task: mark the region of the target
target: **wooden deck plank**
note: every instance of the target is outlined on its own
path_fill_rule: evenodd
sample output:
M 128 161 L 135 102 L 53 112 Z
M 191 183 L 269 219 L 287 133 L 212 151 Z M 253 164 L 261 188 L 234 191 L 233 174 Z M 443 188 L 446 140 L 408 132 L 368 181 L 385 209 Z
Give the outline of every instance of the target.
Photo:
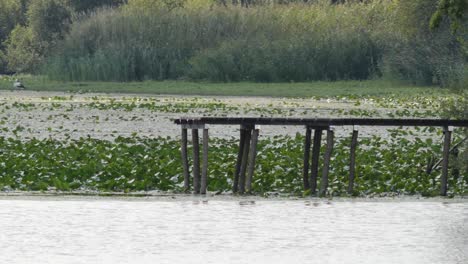
M 187 124 L 233 125 L 299 125 L 305 125 L 314 128 L 334 126 L 440 126 L 445 127 L 449 126 L 458 127 L 468 127 L 468 120 L 433 119 L 397 119 L 375 118 L 290 118 L 242 117 L 201 117 L 197 118 L 185 118 L 173 119 L 174 123 L 182 125 Z

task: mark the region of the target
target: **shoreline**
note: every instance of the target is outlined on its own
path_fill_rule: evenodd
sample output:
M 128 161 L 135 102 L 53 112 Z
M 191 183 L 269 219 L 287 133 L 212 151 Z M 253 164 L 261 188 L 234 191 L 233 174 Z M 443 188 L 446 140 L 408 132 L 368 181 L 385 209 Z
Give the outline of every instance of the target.
M 432 202 L 455 203 L 468 203 L 468 196 L 440 197 L 442 196 L 430 197 L 425 197 L 418 195 L 373 196 L 365 197 L 302 197 L 283 194 L 277 194 L 270 196 L 249 195 L 217 194 L 213 192 L 203 195 L 176 193 L 159 192 L 135 193 L 125 193 L 71 192 L 0 192 L 0 201 L 15 200 L 60 201 L 131 201 L 154 202 L 201 202 L 205 203 L 209 201 L 244 202 L 248 203 L 263 202 L 299 201 L 308 202 L 381 202 Z

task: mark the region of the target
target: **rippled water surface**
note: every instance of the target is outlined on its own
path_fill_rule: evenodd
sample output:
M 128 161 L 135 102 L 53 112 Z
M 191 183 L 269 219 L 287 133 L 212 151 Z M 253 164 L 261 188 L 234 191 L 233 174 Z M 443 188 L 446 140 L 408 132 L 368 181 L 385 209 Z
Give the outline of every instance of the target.
M 0 263 L 320 263 L 468 263 L 468 202 L 416 201 L 293 201 L 289 200 L 269 201 L 262 200 L 253 202 L 230 200 L 193 201 L 189 200 L 162 201 L 158 200 L 86 199 L 65 200 L 39 199 L 0 199 Z

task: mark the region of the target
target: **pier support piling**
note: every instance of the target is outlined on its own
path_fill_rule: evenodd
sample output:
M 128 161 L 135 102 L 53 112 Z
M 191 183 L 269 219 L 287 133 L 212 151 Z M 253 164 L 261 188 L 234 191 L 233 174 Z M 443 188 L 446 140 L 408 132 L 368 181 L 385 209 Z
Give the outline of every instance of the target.
M 193 179 L 194 193 L 199 195 L 200 191 L 200 161 L 199 157 L 200 153 L 199 148 L 199 133 L 198 129 L 192 129 L 192 134 L 193 154 Z
M 251 140 L 252 130 L 251 128 L 246 128 L 245 131 L 245 135 L 243 151 L 240 170 L 239 181 L 239 191 L 240 195 L 245 193 L 246 174 L 250 144 Z
M 447 180 L 448 176 L 449 158 L 450 147 L 451 139 L 451 134 L 452 132 L 447 128 L 449 127 L 444 127 L 444 137 L 443 154 L 442 169 L 441 182 L 441 186 L 440 195 L 442 196 L 446 196 L 447 194 Z
M 259 133 L 259 129 L 254 129 L 252 132 L 252 137 L 251 141 L 249 157 L 248 168 L 248 172 L 246 180 L 246 191 L 247 193 L 251 193 L 252 187 L 253 176 L 255 168 L 255 165 L 257 153 L 257 146 Z
M 202 162 L 203 166 L 202 167 L 202 171 L 200 187 L 200 193 L 202 194 L 206 194 L 207 190 L 207 186 L 208 168 L 208 154 L 209 138 L 208 129 L 206 128 L 204 129 L 203 130 L 203 157 Z
M 310 183 L 311 195 L 315 195 L 316 194 L 317 186 L 318 173 L 319 161 L 320 152 L 322 136 L 322 129 L 315 128 L 317 129 L 314 130 L 313 147 L 312 151 L 311 170 Z
M 306 127 L 305 141 L 304 146 L 304 150 L 303 169 L 303 184 L 304 190 L 309 190 L 310 188 L 309 175 L 309 168 L 310 160 L 309 162 L 311 147 L 311 129 L 310 127 Z
M 188 193 L 190 186 L 190 176 L 189 171 L 188 154 L 187 147 L 188 143 L 187 134 L 187 130 L 186 128 L 182 128 L 181 143 L 181 155 L 183 168 L 184 178 L 184 191 Z
M 334 139 L 334 132 L 332 129 L 328 129 L 327 132 L 327 142 L 326 151 L 324 156 L 323 173 L 322 172 L 321 186 L 319 194 L 321 196 L 325 196 L 327 191 L 329 179 L 328 175 L 329 173 L 330 162 L 333 149 Z
M 353 195 L 354 191 L 355 170 L 355 161 L 356 155 L 355 155 L 358 139 L 358 130 L 353 130 L 350 151 L 350 165 L 349 170 L 350 168 L 349 174 L 348 193 L 349 195 Z
M 457 181 L 460 176 L 460 171 L 459 164 L 454 164 L 456 165 L 452 165 L 452 172 L 451 174 L 456 183 Z M 458 147 L 455 147 L 451 153 L 454 161 L 457 161 L 459 153 L 459 151 Z
M 233 193 L 237 193 L 238 191 L 239 183 L 239 179 L 241 166 L 243 155 L 243 151 L 245 143 L 245 136 L 246 132 L 241 126 L 240 133 L 240 140 L 238 154 L 237 158 L 235 171 L 233 183 L 233 189 L 232 187 Z

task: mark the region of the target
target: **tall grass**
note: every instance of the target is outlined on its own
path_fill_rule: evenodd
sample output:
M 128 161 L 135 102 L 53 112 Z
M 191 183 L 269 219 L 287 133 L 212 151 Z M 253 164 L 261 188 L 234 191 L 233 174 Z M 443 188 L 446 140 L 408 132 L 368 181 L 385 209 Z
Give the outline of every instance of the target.
M 316 1 L 312 4 L 264 5 L 245 8 L 234 6 L 221 6 L 193 0 L 184 2 L 185 6 L 168 7 L 163 5 L 139 7 L 130 3 L 122 8 L 102 10 L 74 22 L 68 36 L 55 56 L 50 58 L 45 71 L 52 79 L 82 81 L 86 80 L 107 81 L 161 80 L 172 79 L 188 79 L 219 81 L 257 81 L 261 82 L 282 81 L 341 80 L 364 80 L 382 75 L 382 68 L 401 74 L 403 67 L 401 61 L 395 60 L 383 63 L 384 58 L 389 56 L 396 44 L 389 45 L 389 41 L 399 41 L 397 28 L 398 4 L 393 1 L 374 1 L 370 3 L 351 3 L 343 5 L 331 5 L 326 1 Z

